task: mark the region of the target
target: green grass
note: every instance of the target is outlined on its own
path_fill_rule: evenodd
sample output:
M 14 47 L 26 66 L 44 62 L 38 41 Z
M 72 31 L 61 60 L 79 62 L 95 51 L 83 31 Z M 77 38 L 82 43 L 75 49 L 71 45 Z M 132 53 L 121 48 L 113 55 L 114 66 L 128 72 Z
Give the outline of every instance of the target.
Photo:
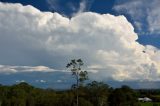
M 141 102 L 141 104 L 140 102 L 141 106 L 160 106 L 160 103 L 156 103 L 148 102 Z
M 153 103 L 149 103 L 145 102 L 146 103 L 141 103 L 141 106 L 153 106 Z

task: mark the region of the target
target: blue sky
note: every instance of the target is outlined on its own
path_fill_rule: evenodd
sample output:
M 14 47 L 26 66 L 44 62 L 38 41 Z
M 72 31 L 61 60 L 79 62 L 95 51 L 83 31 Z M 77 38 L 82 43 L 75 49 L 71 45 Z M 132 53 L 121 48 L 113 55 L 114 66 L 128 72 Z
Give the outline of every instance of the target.
M 58 86 L 62 88 L 66 85 L 72 83 L 69 76 L 65 71 L 65 65 L 70 59 L 77 58 L 82 58 L 86 63 L 84 67 L 90 72 L 91 80 L 106 81 L 131 81 L 135 82 L 150 81 L 159 81 L 160 57 L 160 15 L 159 0 L 149 1 L 151 0 L 39 0 L 38 2 L 34 0 L 1 0 L 0 9 L 0 31 L 3 33 L 0 33 L 0 48 L 2 52 L 0 54 L 0 70 L 2 78 L 0 80 L 4 84 L 11 84 L 26 81 L 38 86 L 44 87 L 50 87 L 51 84 L 55 83 L 55 88 Z M 29 75 L 33 72 L 33 76 Z M 49 74 L 53 72 L 53 76 Z M 62 78 L 66 75 L 66 79 Z M 67 80 L 69 83 L 65 84 Z M 38 76 L 42 73 L 41 77 Z M 5 79 L 9 79 L 6 82 Z

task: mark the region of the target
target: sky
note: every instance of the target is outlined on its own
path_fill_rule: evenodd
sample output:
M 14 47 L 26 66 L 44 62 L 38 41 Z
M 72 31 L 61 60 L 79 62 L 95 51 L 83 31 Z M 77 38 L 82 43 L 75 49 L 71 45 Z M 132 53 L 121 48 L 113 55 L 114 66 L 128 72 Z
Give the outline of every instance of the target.
M 158 88 L 160 79 L 160 13 L 159 0 L 83 0 L 40 0 L 37 2 L 34 0 L 0 0 L 0 77 L 0 82 L 3 84 L 13 84 L 21 82 L 27 82 L 35 86 L 47 88 L 47 87 L 60 88 L 69 87 L 74 81 L 74 79 L 69 71 L 65 67 L 68 62 L 72 59 L 76 59 L 81 58 L 85 64 L 82 68 L 88 71 L 90 80 L 94 80 L 107 82 L 112 86 L 117 86 L 121 84 L 128 84 L 136 88 L 149 87 Z

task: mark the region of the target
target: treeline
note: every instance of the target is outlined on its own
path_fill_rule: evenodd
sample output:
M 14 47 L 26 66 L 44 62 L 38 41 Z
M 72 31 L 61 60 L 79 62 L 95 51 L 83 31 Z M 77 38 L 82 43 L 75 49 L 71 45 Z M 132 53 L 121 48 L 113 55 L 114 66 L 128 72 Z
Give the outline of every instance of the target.
M 148 97 L 152 99 L 152 102 L 160 102 L 160 89 L 140 89 L 136 90 L 136 91 L 138 95 L 138 97 Z
M 61 91 L 57 91 L 52 89 L 44 89 L 36 88 L 26 83 L 21 83 L 11 86 L 0 86 L 0 106 L 75 106 L 76 104 L 76 93 L 75 89 Z M 127 86 L 123 86 L 120 88 L 113 89 L 106 84 L 99 82 L 94 81 L 90 83 L 89 83 L 84 86 L 80 86 L 79 89 L 79 106 L 139 106 L 137 99 L 138 97 L 138 93 Z

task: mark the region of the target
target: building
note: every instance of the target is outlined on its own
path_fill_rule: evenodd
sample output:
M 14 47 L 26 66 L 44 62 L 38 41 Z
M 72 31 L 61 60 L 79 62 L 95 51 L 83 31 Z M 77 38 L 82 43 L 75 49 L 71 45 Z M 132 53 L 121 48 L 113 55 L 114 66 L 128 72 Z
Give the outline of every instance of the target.
M 138 101 L 147 102 L 152 102 L 152 99 L 148 98 L 149 97 L 146 97 L 142 98 L 138 98 Z

